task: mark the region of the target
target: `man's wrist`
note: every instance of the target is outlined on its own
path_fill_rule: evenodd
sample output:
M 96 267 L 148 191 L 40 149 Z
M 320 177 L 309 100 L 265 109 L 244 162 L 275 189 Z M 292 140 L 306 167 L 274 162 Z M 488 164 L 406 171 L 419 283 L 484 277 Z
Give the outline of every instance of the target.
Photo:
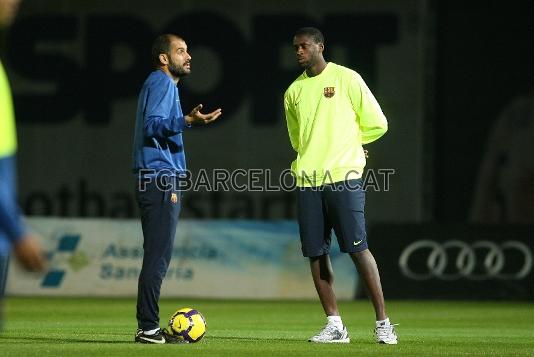
M 187 127 L 191 127 L 193 122 L 193 118 L 191 116 L 187 115 L 185 115 L 184 118 L 185 126 Z

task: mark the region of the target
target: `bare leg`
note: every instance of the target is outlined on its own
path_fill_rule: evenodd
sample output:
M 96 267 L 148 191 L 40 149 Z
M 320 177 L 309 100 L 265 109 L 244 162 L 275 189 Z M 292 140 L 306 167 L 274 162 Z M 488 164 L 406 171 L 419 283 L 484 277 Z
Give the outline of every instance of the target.
M 384 299 L 380 279 L 378 268 L 375 260 L 370 251 L 367 249 L 364 251 L 350 254 L 352 259 L 355 264 L 364 283 L 367 294 L 371 300 L 376 313 L 376 320 L 383 320 L 387 318 Z
M 322 256 L 310 258 L 310 266 L 314 284 L 324 310 L 327 316 L 339 316 L 339 313 L 335 295 L 333 289 L 333 283 L 334 279 L 333 272 L 329 255 L 322 255 Z

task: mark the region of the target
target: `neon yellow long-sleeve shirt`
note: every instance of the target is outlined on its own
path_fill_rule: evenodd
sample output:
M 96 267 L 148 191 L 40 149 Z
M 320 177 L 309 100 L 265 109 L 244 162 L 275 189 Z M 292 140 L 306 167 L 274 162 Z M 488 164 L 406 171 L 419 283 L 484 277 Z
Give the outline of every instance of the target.
M 290 85 L 284 96 L 284 105 L 290 141 L 298 157 L 292 162 L 291 169 L 297 180 L 297 186 L 316 186 L 361 177 L 366 163 L 362 145 L 375 141 L 387 131 L 387 121 L 378 103 L 359 74 L 351 69 L 330 62 L 318 76 L 308 77 L 305 72 Z
M 0 63 L 0 158 L 10 156 L 14 154 L 16 150 L 16 135 L 14 115 L 11 93 L 7 76 L 1 62 Z

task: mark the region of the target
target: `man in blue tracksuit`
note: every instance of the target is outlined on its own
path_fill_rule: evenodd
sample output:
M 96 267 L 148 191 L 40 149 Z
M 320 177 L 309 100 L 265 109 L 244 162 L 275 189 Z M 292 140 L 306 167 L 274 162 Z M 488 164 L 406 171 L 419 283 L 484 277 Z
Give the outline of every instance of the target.
M 9 256 L 12 249 L 17 259 L 27 270 L 40 271 L 44 269 L 44 255 L 37 240 L 28 230 L 21 218 L 17 200 L 15 155 L 17 147 L 14 112 L 9 82 L 1 61 L 0 62 L 0 331 L 2 327 L 2 306 L 7 275 Z M 18 8 L 19 0 L 0 0 L 0 27 L 3 31 L 13 20 Z
M 152 48 L 152 58 L 155 69 L 147 78 L 141 90 L 138 102 L 133 152 L 133 168 L 136 179 L 136 197 L 141 213 L 141 220 L 144 239 L 143 247 L 144 251 L 143 262 L 138 284 L 137 314 L 138 328 L 135 338 L 136 343 L 169 343 L 177 341 L 159 327 L 159 300 L 161 284 L 169 265 L 181 204 L 181 197 L 176 181 L 186 173 L 186 165 L 182 132 L 193 123 L 209 123 L 217 119 L 222 112 L 218 109 L 208 114 L 201 114 L 202 104 L 198 105 L 187 116 L 182 113 L 177 85 L 180 79 L 191 72 L 191 57 L 187 51 L 187 45 L 181 37 L 169 33 L 158 37 L 154 42 Z

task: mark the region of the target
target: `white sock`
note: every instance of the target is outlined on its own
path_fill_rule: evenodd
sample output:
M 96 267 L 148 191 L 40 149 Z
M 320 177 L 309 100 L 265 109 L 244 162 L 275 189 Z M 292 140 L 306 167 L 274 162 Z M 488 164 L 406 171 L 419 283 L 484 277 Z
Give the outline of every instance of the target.
M 145 331 L 142 332 L 146 335 L 154 335 L 158 330 L 159 332 L 159 328 L 156 328 L 156 329 Z
M 341 330 L 343 329 L 343 324 L 340 316 L 327 316 L 328 325 L 329 324 L 333 325 L 337 328 Z
M 387 319 L 381 320 L 376 321 L 376 327 L 385 326 L 389 326 L 390 324 L 389 318 L 385 318 Z

